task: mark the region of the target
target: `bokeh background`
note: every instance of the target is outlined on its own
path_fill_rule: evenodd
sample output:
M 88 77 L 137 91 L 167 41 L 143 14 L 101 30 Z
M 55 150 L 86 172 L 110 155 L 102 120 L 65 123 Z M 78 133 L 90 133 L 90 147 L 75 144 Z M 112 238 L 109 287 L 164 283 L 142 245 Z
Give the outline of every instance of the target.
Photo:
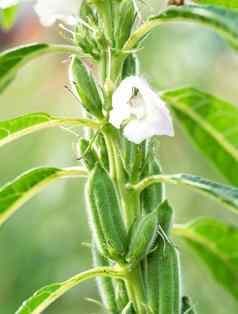
M 86 221 L 82 180 L 74 179 L 54 184 L 23 207 L 0 231 L 0 314 L 13 314 L 23 300 L 32 295 L 34 291 L 47 284 L 64 280 L 73 275 L 90 267 L 91 263 L 90 249 L 83 244 L 91 241 Z M 161 90 L 188 85 L 192 85 L 238 104 L 237 76 L 238 72 L 238 56 L 223 40 L 211 31 L 191 24 L 179 23 L 160 27 L 146 40 L 144 49 L 140 51 L 141 71 L 156 89 Z M 46 112 L 59 115 L 80 116 L 80 105 L 64 87 L 68 83 L 67 76 L 68 59 L 56 56 L 52 56 L 39 59 L 26 66 L 19 74 L 16 80 L 0 97 L 0 120 L 11 118 L 21 114 L 32 112 Z M 27 137 L 0 150 L 0 185 L 29 168 L 42 165 L 63 166 L 71 166 L 76 164 L 76 155 L 73 144 L 78 140 L 76 136 L 61 129 L 50 129 Z M 191 295 L 199 314 L 238 314 L 238 308 L 231 296 L 215 283 L 206 268 L 194 254 L 181 243 L 177 243 L 181 253 L 184 279 L 184 289 L 187 294 Z M 176 124 L 176 137 L 171 139 L 161 138 L 161 159 L 165 173 L 190 172 L 223 182 L 224 180 L 192 144 L 180 127 Z M 210 216 L 237 224 L 237 218 L 216 203 L 192 192 L 174 187 L 168 187 L 168 197 L 176 209 L 176 222 L 183 223 L 198 216 Z M 58 27 L 42 28 L 30 5 L 22 7 L 17 22 L 11 33 L 0 33 L 0 50 L 21 44 L 35 41 L 58 42 L 66 42 L 60 35 Z M 103 309 L 86 298 L 98 299 L 95 282 L 90 281 L 71 291 L 47 310 L 46 314 L 84 314 L 103 313 Z M 145 14 L 155 14 L 163 4 L 157 0 L 149 2 L 142 7 Z

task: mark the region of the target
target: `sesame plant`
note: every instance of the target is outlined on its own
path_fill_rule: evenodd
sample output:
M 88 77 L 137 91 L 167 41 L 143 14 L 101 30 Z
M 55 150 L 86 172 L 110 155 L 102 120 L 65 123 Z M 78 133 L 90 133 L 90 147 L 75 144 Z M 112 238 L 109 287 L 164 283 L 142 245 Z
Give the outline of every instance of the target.
M 139 0 L 118 0 L 50 1 L 38 0 L 35 9 L 43 25 L 50 26 L 59 20 L 73 36 L 73 44 L 33 43 L 0 53 L 0 92 L 4 92 L 24 64 L 45 54 L 61 53 L 70 55 L 69 76 L 72 91 L 85 114 L 80 117 L 58 117 L 43 113 L 33 113 L 0 122 L 0 147 L 29 134 L 49 128 L 63 126 L 75 126 L 86 130 L 78 142 L 79 162 L 69 168 L 40 167 L 32 169 L 20 175 L 0 188 L 0 226 L 6 223 L 30 199 L 51 183 L 61 179 L 72 178 L 85 181 L 85 194 L 89 227 L 92 235 L 92 268 L 60 283 L 54 283 L 42 288 L 26 300 L 15 314 L 33 314 L 41 313 L 67 292 L 84 281 L 96 278 L 103 306 L 108 313 L 167 314 L 195 314 L 196 310 L 189 296 L 183 295 L 183 283 L 180 268 L 179 251 L 175 243 L 177 238 L 184 240 L 197 255 L 201 263 L 205 263 L 215 280 L 219 284 L 238 301 L 238 227 L 209 217 L 196 219 L 184 225 L 176 225 L 173 218 L 176 211 L 167 199 L 165 185 L 174 183 L 178 189 L 188 187 L 223 204 L 226 209 L 238 214 L 238 108 L 230 103 L 191 87 L 157 92 L 152 89 L 145 77 L 141 77 L 137 52 L 146 45 L 146 38 L 155 28 L 179 21 L 189 22 L 210 28 L 223 38 L 234 50 L 238 51 L 238 2 L 230 0 L 200 0 L 187 4 L 182 1 L 170 1 L 163 10 L 145 18 L 141 17 Z M 177 119 L 200 150 L 228 180 L 227 185 L 189 174 L 168 174 L 163 172 L 160 164 L 158 143 L 161 136 L 174 136 L 173 119 Z M 0 0 L 0 21 L 2 28 L 10 29 L 20 5 L 19 1 Z

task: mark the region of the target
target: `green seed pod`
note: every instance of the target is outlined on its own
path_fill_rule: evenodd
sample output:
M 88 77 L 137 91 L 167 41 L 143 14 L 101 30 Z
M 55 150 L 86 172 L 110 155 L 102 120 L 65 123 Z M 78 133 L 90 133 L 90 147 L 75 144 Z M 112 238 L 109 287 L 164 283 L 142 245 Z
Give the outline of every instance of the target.
M 116 301 L 119 311 L 121 312 L 125 307 L 128 303 L 129 301 L 127 292 L 126 287 L 124 281 L 120 280 L 116 280 L 115 283 L 115 287 Z
M 115 32 L 116 48 L 120 49 L 121 48 L 123 47 L 130 35 L 135 21 L 136 15 L 134 4 L 132 0 L 123 0 L 121 3 L 119 11 L 119 17 L 117 23 Z
M 111 278 L 107 278 L 99 277 L 95 280 L 97 280 L 97 284 L 102 301 L 104 305 L 109 312 L 113 314 L 118 314 L 118 310 L 116 302 L 116 296 L 114 291 L 113 282 Z M 110 261 L 99 253 L 95 246 L 92 250 L 94 266 L 110 266 Z
M 121 313 L 122 314 L 135 314 L 135 312 L 131 303 L 128 303 L 126 307 L 125 307 Z
M 115 279 L 117 280 L 114 280 L 115 291 L 117 307 L 120 312 L 121 314 L 121 312 L 128 303 L 129 301 L 127 292 L 126 287 L 124 281 L 120 279 Z
M 196 314 L 196 313 L 192 304 L 192 302 L 190 298 L 186 296 L 185 295 L 182 299 L 182 314 Z
M 153 212 L 142 217 L 133 229 L 129 246 L 129 250 L 126 259 L 128 263 L 133 264 L 140 261 L 144 257 L 149 253 L 152 247 L 157 234 L 158 222 L 158 211 L 157 209 L 153 211 Z
M 103 118 L 102 109 L 102 103 L 94 80 L 92 76 L 77 56 L 72 59 L 70 70 L 70 79 L 73 85 L 74 89 L 77 93 L 80 100 L 86 111 L 98 118 Z
M 152 185 L 144 190 L 141 195 L 142 206 L 144 213 L 148 213 L 154 210 L 160 204 L 164 197 L 164 185 L 160 183 L 159 183 Z M 147 162 L 142 176 L 143 178 L 154 175 L 157 175 L 161 173 L 161 168 L 158 160 L 150 153 L 147 157 Z
M 164 252 L 159 248 L 164 248 L 165 243 L 166 239 L 162 240 L 161 238 L 158 238 L 156 243 L 157 249 L 149 255 L 147 257 L 145 261 L 145 274 L 146 293 L 147 303 L 153 314 L 154 313 L 158 313 L 159 305 L 159 299 L 160 291 L 159 293 L 160 285 L 160 279 L 159 270 L 160 256 Z M 170 231 L 173 214 L 173 210 L 166 200 L 160 205 L 158 213 L 158 218 L 160 225 L 167 236 L 169 236 L 169 231 Z
M 124 167 L 128 175 L 131 182 L 136 182 L 139 178 L 141 174 L 144 160 L 145 156 L 145 146 L 143 143 L 138 145 L 135 144 L 130 142 L 123 136 L 122 135 L 120 143 L 121 147 L 121 156 L 123 164 Z
M 105 141 L 103 136 L 100 134 L 97 138 L 96 142 L 97 150 L 100 162 L 102 163 L 103 167 L 107 170 L 109 170 L 109 161 L 107 149 Z
M 159 314 L 181 314 L 181 296 L 180 294 L 181 290 L 180 265 L 179 256 L 177 251 L 171 244 L 167 244 L 163 248 L 162 242 L 158 250 L 159 251 L 158 266 L 157 264 L 158 270 L 158 279 L 159 277 L 158 284 L 159 282 L 158 292 Z
M 121 261 L 125 255 L 127 250 L 127 236 L 125 226 L 121 214 L 116 192 L 114 185 L 110 177 L 104 169 L 98 164 L 97 164 L 89 176 L 87 191 L 88 202 L 91 210 L 92 224 L 96 237 L 98 247 L 102 250 L 103 254 L 105 254 L 105 246 L 107 253 L 106 255 L 115 260 Z
M 133 54 L 130 54 L 126 59 L 123 65 L 122 75 L 122 79 L 125 79 L 126 77 L 136 75 L 138 72 L 139 74 L 139 62 L 137 56 Z
M 174 211 L 172 207 L 170 205 L 167 200 L 160 204 L 160 205 L 158 213 L 159 213 L 159 218 L 160 226 L 163 230 L 167 237 L 169 237 L 173 222 Z
M 96 152 L 91 148 L 90 147 L 90 143 L 88 140 L 84 139 L 80 139 L 78 145 L 79 151 L 82 159 L 85 165 L 88 170 L 92 170 L 97 162 L 98 160 Z

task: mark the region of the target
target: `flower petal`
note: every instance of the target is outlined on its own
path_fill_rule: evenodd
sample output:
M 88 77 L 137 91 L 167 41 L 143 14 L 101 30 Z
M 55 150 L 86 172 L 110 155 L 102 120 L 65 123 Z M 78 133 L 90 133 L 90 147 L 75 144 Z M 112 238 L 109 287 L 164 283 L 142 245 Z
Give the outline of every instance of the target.
M 171 115 L 165 104 L 161 99 L 158 94 L 154 92 L 143 78 L 136 76 L 131 76 L 123 80 L 113 95 L 113 108 L 110 114 L 110 122 L 117 128 L 121 128 L 122 122 L 128 120 L 127 124 L 124 128 L 123 133 L 128 140 L 138 144 L 147 139 L 155 135 L 161 135 L 174 136 L 174 130 Z M 133 90 L 135 89 L 139 90 L 137 94 L 133 96 Z
M 76 23 L 76 18 L 73 16 L 76 16 L 79 8 L 80 4 L 81 1 L 67 0 L 37 0 L 37 2 L 34 8 L 40 19 L 41 23 L 45 26 L 49 26 L 53 25 L 56 21 L 56 20 L 60 20 L 68 24 L 73 25 Z
M 12 6 L 18 5 L 17 4 L 21 1 L 17 0 L 1 0 L 0 3 L 0 9 L 6 9 Z

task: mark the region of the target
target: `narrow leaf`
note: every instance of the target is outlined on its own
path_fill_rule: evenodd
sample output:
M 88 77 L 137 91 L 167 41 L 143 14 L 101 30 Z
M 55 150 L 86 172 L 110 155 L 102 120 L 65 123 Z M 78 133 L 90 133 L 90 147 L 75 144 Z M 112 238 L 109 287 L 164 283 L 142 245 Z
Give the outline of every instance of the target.
M 0 53 L 0 92 L 2 92 L 16 76 L 18 70 L 27 63 L 36 58 L 44 54 L 53 52 L 58 53 L 56 52 L 76 54 L 79 53 L 79 49 L 77 47 L 64 45 L 51 45 L 43 43 L 36 43 L 22 46 L 12 49 Z
M 173 107 L 177 117 L 187 132 L 190 136 L 192 141 L 196 144 L 209 160 L 211 160 L 221 173 L 234 185 L 238 185 L 238 108 L 230 103 L 193 88 L 184 88 L 180 89 L 169 91 L 162 94 L 162 98 Z
M 110 267 L 97 267 L 79 274 L 64 282 L 60 283 L 52 284 L 45 287 L 36 292 L 32 297 L 25 301 L 19 309 L 14 314 L 40 314 L 51 304 L 67 292 L 82 282 L 87 280 L 98 276 L 111 277 L 116 277 L 116 278 L 121 276 L 120 272 L 114 268 Z
M 199 219 L 187 225 L 175 227 L 175 234 L 183 238 L 196 253 L 207 265 L 215 280 L 221 285 L 238 301 L 238 228 L 234 226 L 222 223 L 212 219 Z
M 192 188 L 201 192 L 203 192 L 213 197 L 223 203 L 224 205 L 229 207 L 237 213 L 238 213 L 238 188 L 237 188 L 230 186 L 217 183 L 200 177 L 187 174 L 178 174 L 180 175 L 176 175 L 170 176 L 171 182 L 173 181 L 175 183 L 186 185 Z
M 0 190 L 0 226 L 10 218 L 15 212 L 19 208 L 35 195 L 40 192 L 43 188 L 47 187 L 50 183 L 62 178 L 73 177 L 86 176 L 87 172 L 79 167 L 71 168 L 43 168 L 39 168 L 33 169 L 24 173 L 12 181 L 3 186 Z
M 226 40 L 237 50 L 238 48 L 238 12 L 235 10 L 230 10 L 222 7 L 216 6 L 183 5 L 185 6 L 171 6 L 167 9 L 157 16 L 151 18 L 134 33 L 129 39 L 126 44 L 124 48 L 126 49 L 130 49 L 134 47 L 143 40 L 144 37 L 150 33 L 152 29 L 162 24 L 182 21 L 187 22 L 191 22 L 203 25 L 207 27 L 212 29 L 217 32 Z
M 18 69 L 26 63 L 38 56 L 44 53 L 49 49 L 49 45 L 47 44 L 41 43 L 43 44 L 32 44 L 8 50 L 0 54 L 0 91 L 4 89 L 8 84 L 7 83 L 13 80 L 13 79 L 16 75 Z
M 157 175 L 146 178 L 137 184 L 133 186 L 128 186 L 141 192 L 148 187 L 153 184 L 160 182 L 169 183 L 186 186 L 190 187 L 199 192 L 202 192 L 214 198 L 218 201 L 222 202 L 224 205 L 232 210 L 238 215 L 238 188 L 233 187 L 228 185 L 220 184 L 201 177 L 188 174 L 176 174 L 174 175 Z
M 87 119 L 65 118 L 60 118 L 49 115 L 45 113 L 32 113 L 9 120 L 5 121 L 0 121 L 0 147 L 22 137 L 31 133 L 44 129 L 58 126 L 63 125 L 73 125 L 84 126 L 93 128 L 97 128 L 98 124 L 91 120 Z

